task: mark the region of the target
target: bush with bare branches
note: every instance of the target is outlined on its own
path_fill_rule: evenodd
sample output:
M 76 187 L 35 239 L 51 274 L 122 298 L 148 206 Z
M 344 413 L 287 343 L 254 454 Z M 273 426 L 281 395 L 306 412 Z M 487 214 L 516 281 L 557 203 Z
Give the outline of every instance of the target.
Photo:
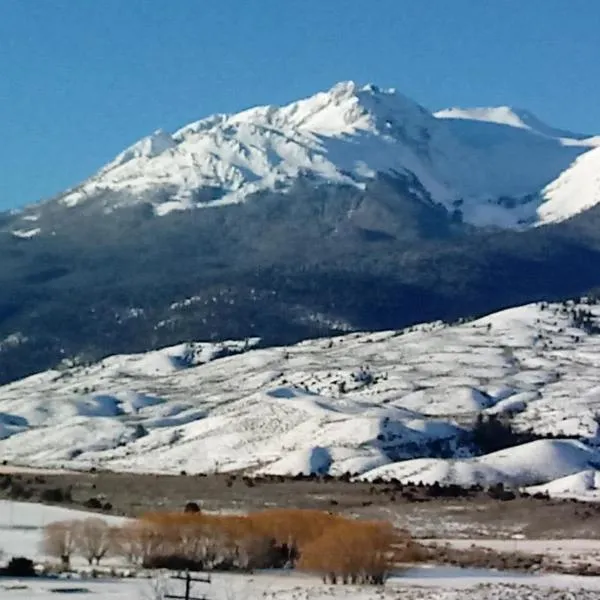
M 319 573 L 325 581 L 351 583 L 383 584 L 391 569 L 394 553 L 394 544 L 398 541 L 391 524 L 383 522 L 364 522 L 347 520 L 327 529 L 317 538 L 303 548 L 299 567 L 309 571 Z
M 112 541 L 112 551 L 126 558 L 130 563 L 152 568 L 188 569 L 192 570 L 277 568 L 298 566 L 305 570 L 318 573 L 326 580 L 337 582 L 378 584 L 385 580 L 393 562 L 416 555 L 411 549 L 409 534 L 395 530 L 389 523 L 359 521 L 317 510 L 276 509 L 251 513 L 245 516 L 213 515 L 202 513 L 150 513 L 115 530 L 109 537 Z M 98 558 L 95 541 L 107 539 L 99 535 L 98 524 L 86 520 L 79 525 L 79 532 L 83 531 L 86 523 L 91 532 L 84 536 L 86 544 L 79 543 L 78 549 L 89 561 Z
M 340 522 L 342 518 L 327 512 L 316 510 L 288 509 L 272 509 L 249 514 L 249 518 L 256 528 L 269 538 L 274 540 L 276 544 L 282 551 L 289 566 L 293 567 L 301 552 L 302 547 L 315 539 L 325 530 Z

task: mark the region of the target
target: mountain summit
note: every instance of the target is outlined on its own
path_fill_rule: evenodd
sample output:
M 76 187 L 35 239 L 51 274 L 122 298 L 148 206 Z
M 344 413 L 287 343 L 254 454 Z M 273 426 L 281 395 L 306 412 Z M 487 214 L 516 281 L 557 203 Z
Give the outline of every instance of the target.
M 160 130 L 130 146 L 91 178 L 64 194 L 58 201 L 70 207 L 100 199 L 111 208 L 143 202 L 151 204 L 157 216 L 171 211 L 241 202 L 260 191 L 288 191 L 300 177 L 311 179 L 315 185 L 326 183 L 361 188 L 382 174 L 416 181 L 412 191 L 421 201 L 438 203 L 453 212 L 459 206 L 463 220 L 476 225 L 508 227 L 538 222 L 537 203 L 529 200 L 557 177 L 588 147 L 577 136 L 567 139 L 545 125 L 544 136 L 539 136 L 541 125 L 531 116 L 502 109 L 477 109 L 471 112 L 443 111 L 435 115 L 395 90 L 343 81 L 327 91 L 283 106 L 260 106 L 234 114 L 217 114 L 190 124 L 171 134 Z

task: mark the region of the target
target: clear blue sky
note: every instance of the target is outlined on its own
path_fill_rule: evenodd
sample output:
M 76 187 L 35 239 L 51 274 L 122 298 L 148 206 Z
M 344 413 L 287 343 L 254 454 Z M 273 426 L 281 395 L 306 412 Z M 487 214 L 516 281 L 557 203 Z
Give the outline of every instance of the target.
M 552 125 L 600 133 L 600 0 L 0 0 L 0 207 L 6 208 L 48 197 L 85 178 L 129 144 L 160 127 L 169 130 L 212 113 L 235 111 L 255 104 L 283 103 L 326 88 L 343 79 L 397 88 L 427 107 L 510 104 L 530 109 Z

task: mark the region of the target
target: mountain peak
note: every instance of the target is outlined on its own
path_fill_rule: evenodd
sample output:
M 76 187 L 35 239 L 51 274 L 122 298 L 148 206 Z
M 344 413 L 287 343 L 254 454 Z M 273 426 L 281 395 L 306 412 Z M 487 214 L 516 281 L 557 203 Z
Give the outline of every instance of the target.
M 373 83 L 369 83 L 362 85 L 352 80 L 348 80 L 346 81 L 341 81 L 337 83 L 329 90 L 329 94 L 340 97 L 345 96 L 355 96 L 361 93 L 365 93 L 373 95 L 391 95 L 396 94 L 395 88 L 381 88 Z
M 170 134 L 161 129 L 158 129 L 150 135 L 145 137 L 128 147 L 103 168 L 99 174 L 107 173 L 107 172 L 134 159 L 150 159 L 155 157 L 167 150 L 174 147 L 176 143 Z
M 352 96 L 356 94 L 360 87 L 356 82 L 351 80 L 341 81 L 332 86 L 328 92 L 331 95 L 335 97 L 341 97 Z
M 326 135 L 342 135 L 359 131 L 369 131 L 373 133 L 392 134 L 396 126 L 401 127 L 408 138 L 412 137 L 410 130 L 416 127 L 420 131 L 424 127 L 436 127 L 435 120 L 431 114 L 416 102 L 399 93 L 393 88 L 382 88 L 374 84 L 361 85 L 353 81 L 341 81 L 327 91 L 318 93 L 310 97 L 293 103 L 280 109 L 282 115 L 289 119 L 292 126 Z

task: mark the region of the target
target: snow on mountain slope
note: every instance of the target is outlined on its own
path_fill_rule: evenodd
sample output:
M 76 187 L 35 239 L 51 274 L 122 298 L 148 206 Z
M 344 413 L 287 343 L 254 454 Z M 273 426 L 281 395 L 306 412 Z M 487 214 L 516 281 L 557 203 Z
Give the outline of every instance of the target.
M 249 194 L 264 189 L 280 189 L 290 185 L 299 175 L 306 174 L 328 182 L 359 185 L 378 171 L 407 170 L 414 172 L 430 193 L 441 200 L 449 200 L 453 195 L 445 183 L 437 180 L 419 154 L 429 155 L 428 139 L 431 134 L 451 152 L 460 150 L 436 123 L 435 119 L 415 103 L 393 92 L 370 87 L 361 88 L 349 82 L 338 84 L 329 91 L 281 108 L 270 106 L 253 108 L 234 115 L 216 115 L 184 127 L 167 140 L 161 137 L 163 152 L 148 151 L 152 137 L 133 145 L 81 187 L 66 195 L 61 201 L 73 205 L 104 188 L 142 194 L 162 188 L 172 191 L 174 198 L 157 207 L 158 214 L 194 206 L 194 191 L 204 188 L 216 189 L 215 203 L 239 202 Z
M 528 111 L 505 106 L 495 107 L 463 109 L 459 108 L 446 109 L 435 113 L 436 117 L 447 120 L 451 127 L 458 136 L 488 148 L 490 157 L 500 145 L 504 150 L 506 144 L 511 144 L 524 132 L 536 134 L 540 140 L 551 139 L 560 142 L 563 146 L 586 150 L 582 155 L 577 156 L 577 150 L 572 156 L 574 162 L 566 168 L 561 164 L 558 155 L 547 152 L 548 148 L 542 143 L 537 153 L 538 164 L 526 160 L 521 164 L 530 173 L 526 176 L 531 178 L 531 170 L 542 164 L 546 168 L 553 163 L 558 176 L 541 190 L 542 202 L 536 206 L 535 202 L 518 208 L 522 220 L 541 225 L 546 223 L 562 221 L 596 205 L 600 199 L 600 138 L 550 127 Z M 518 142 L 514 149 L 518 154 L 524 146 Z M 489 125 L 487 133 L 481 126 Z M 535 214 L 529 213 L 534 208 Z
M 570 217 L 594 206 L 600 202 L 600 146 L 587 152 L 578 158 L 569 169 L 564 172 L 554 181 L 545 188 L 542 193 L 544 200 L 538 210 L 539 219 L 542 223 L 562 221 Z
M 437 118 L 422 107 L 394 90 L 384 90 L 372 85 L 361 87 L 352 82 L 342 82 L 330 90 L 282 107 L 270 106 L 257 107 L 232 115 L 214 115 L 183 127 L 172 135 L 159 130 L 128 148 L 91 178 L 62 196 L 59 201 L 70 207 L 100 197 L 106 211 L 131 202 L 150 202 L 158 215 L 199 206 L 216 205 L 244 201 L 251 194 L 264 190 L 286 191 L 298 177 L 308 176 L 315 181 L 361 187 L 379 174 L 416 177 L 421 187 L 412 186 L 412 192 L 425 201 L 433 200 L 453 210 L 459 205 L 465 220 L 478 225 L 516 226 L 535 219 L 535 203 L 527 202 L 510 208 L 497 201 L 507 197 L 520 199 L 536 193 L 561 173 L 587 146 L 569 145 L 529 130 L 497 125 L 492 135 L 482 122 L 475 131 L 455 127 L 457 119 Z M 106 193 L 114 195 L 107 201 Z
M 513 486 L 529 486 L 574 474 L 591 467 L 598 468 L 600 464 L 600 453 L 579 442 L 571 440 L 540 440 L 480 457 L 460 460 L 429 459 L 425 458 L 393 463 L 369 471 L 363 477 L 369 481 L 377 478 L 390 479 L 395 478 L 404 483 L 408 482 L 430 484 L 437 482 L 443 485 L 458 484 L 467 487 L 477 484 L 487 486 L 501 483 Z
M 458 119 L 489 122 L 529 130 L 544 136 L 555 138 L 564 138 L 568 140 L 586 140 L 592 136 L 577 133 L 552 127 L 542 121 L 530 111 L 509 106 L 500 106 L 496 107 L 482 107 L 464 108 L 456 107 L 440 110 L 433 114 L 437 117 L 443 119 Z
M 100 468 L 143 471 L 194 472 L 241 470 L 291 474 L 309 470 L 364 473 L 390 465 L 392 470 L 416 467 L 398 461 L 418 458 L 421 476 L 537 484 L 590 468 L 595 462 L 599 436 L 600 386 L 598 375 L 600 305 L 570 302 L 562 304 L 534 304 L 506 310 L 472 322 L 456 325 L 426 324 L 403 331 L 352 334 L 336 338 L 312 340 L 281 348 L 251 349 L 255 341 L 181 345 L 140 355 L 113 356 L 94 364 L 61 367 L 0 387 L 0 457 L 14 463 L 39 467 Z M 478 413 L 497 412 L 509 417 L 517 430 L 531 429 L 540 435 L 574 436 L 581 440 L 549 440 L 470 461 L 475 449 L 467 433 Z M 457 462 L 428 458 L 453 455 Z

